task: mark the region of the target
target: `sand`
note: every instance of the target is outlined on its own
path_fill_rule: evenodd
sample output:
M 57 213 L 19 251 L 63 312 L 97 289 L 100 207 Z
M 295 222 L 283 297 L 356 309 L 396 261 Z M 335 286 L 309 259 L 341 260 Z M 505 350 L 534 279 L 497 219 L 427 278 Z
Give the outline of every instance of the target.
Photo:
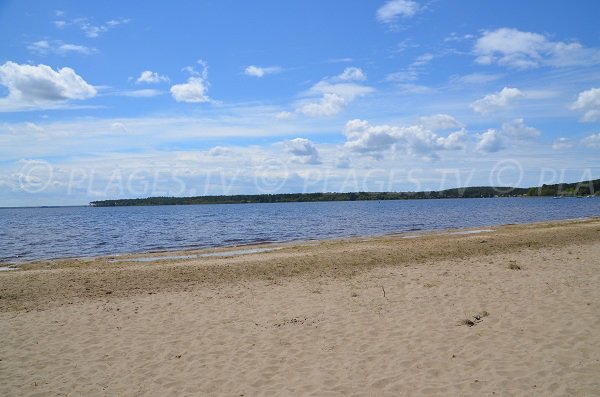
M 600 396 L 600 219 L 580 221 L 489 227 L 452 234 L 403 235 L 254 247 L 255 252 L 225 256 L 201 255 L 240 249 L 166 253 L 33 263 L 16 270 L 0 272 L 0 395 L 164 396 L 169 395 L 220 396 L 303 395 L 326 396 Z

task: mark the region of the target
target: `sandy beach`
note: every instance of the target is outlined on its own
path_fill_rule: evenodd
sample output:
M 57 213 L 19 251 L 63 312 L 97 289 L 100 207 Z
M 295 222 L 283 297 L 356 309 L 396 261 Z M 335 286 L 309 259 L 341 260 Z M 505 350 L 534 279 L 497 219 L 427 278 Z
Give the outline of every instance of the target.
M 148 395 L 235 396 L 307 395 L 325 396 L 600 396 L 600 219 L 522 225 L 512 225 L 414 235 L 399 235 L 264 246 L 225 249 L 48 261 L 24 265 L 18 270 L 0 272 L 0 396 L 75 395 L 98 396 L 144 396 Z

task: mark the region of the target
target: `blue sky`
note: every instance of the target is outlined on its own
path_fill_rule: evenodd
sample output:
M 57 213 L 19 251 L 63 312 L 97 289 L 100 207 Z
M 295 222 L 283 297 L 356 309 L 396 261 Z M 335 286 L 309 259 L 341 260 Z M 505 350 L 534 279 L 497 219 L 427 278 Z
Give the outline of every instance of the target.
M 600 8 L 596 1 L 501 1 L 268 1 L 90 2 L 0 1 L 0 156 L 0 206 L 82 204 L 102 198 L 180 195 L 329 191 L 426 190 L 472 185 L 534 185 L 600 177 L 600 30 L 596 27 Z

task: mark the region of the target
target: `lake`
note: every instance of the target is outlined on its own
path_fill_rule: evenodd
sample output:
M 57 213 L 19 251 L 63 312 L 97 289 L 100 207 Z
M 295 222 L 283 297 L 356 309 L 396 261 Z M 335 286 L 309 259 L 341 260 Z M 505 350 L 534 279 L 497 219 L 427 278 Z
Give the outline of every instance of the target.
M 456 228 L 491 226 L 500 224 L 529 222 L 600 216 L 600 198 L 487 198 L 483 199 L 457 199 L 297 203 L 124 207 L 0 208 L 0 263 L 15 263 L 43 259 L 97 256 L 101 255 L 168 250 L 231 246 L 265 242 L 283 242 L 356 236 L 370 236 L 394 233 Z

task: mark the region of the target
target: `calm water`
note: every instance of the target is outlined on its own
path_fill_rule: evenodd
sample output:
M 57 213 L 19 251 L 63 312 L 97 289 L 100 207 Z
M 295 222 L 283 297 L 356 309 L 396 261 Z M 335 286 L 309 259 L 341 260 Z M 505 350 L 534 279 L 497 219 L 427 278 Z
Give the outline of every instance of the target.
M 260 242 L 280 242 L 350 236 L 367 236 L 400 232 L 469 227 L 596 216 L 600 216 L 600 199 L 504 198 L 492 199 L 466 199 L 302 203 L 133 207 L 95 208 L 89 207 L 41 208 L 20 208 L 0 209 L 0 262 L 10 263 L 41 259 L 90 256 L 121 253 L 239 245 Z

